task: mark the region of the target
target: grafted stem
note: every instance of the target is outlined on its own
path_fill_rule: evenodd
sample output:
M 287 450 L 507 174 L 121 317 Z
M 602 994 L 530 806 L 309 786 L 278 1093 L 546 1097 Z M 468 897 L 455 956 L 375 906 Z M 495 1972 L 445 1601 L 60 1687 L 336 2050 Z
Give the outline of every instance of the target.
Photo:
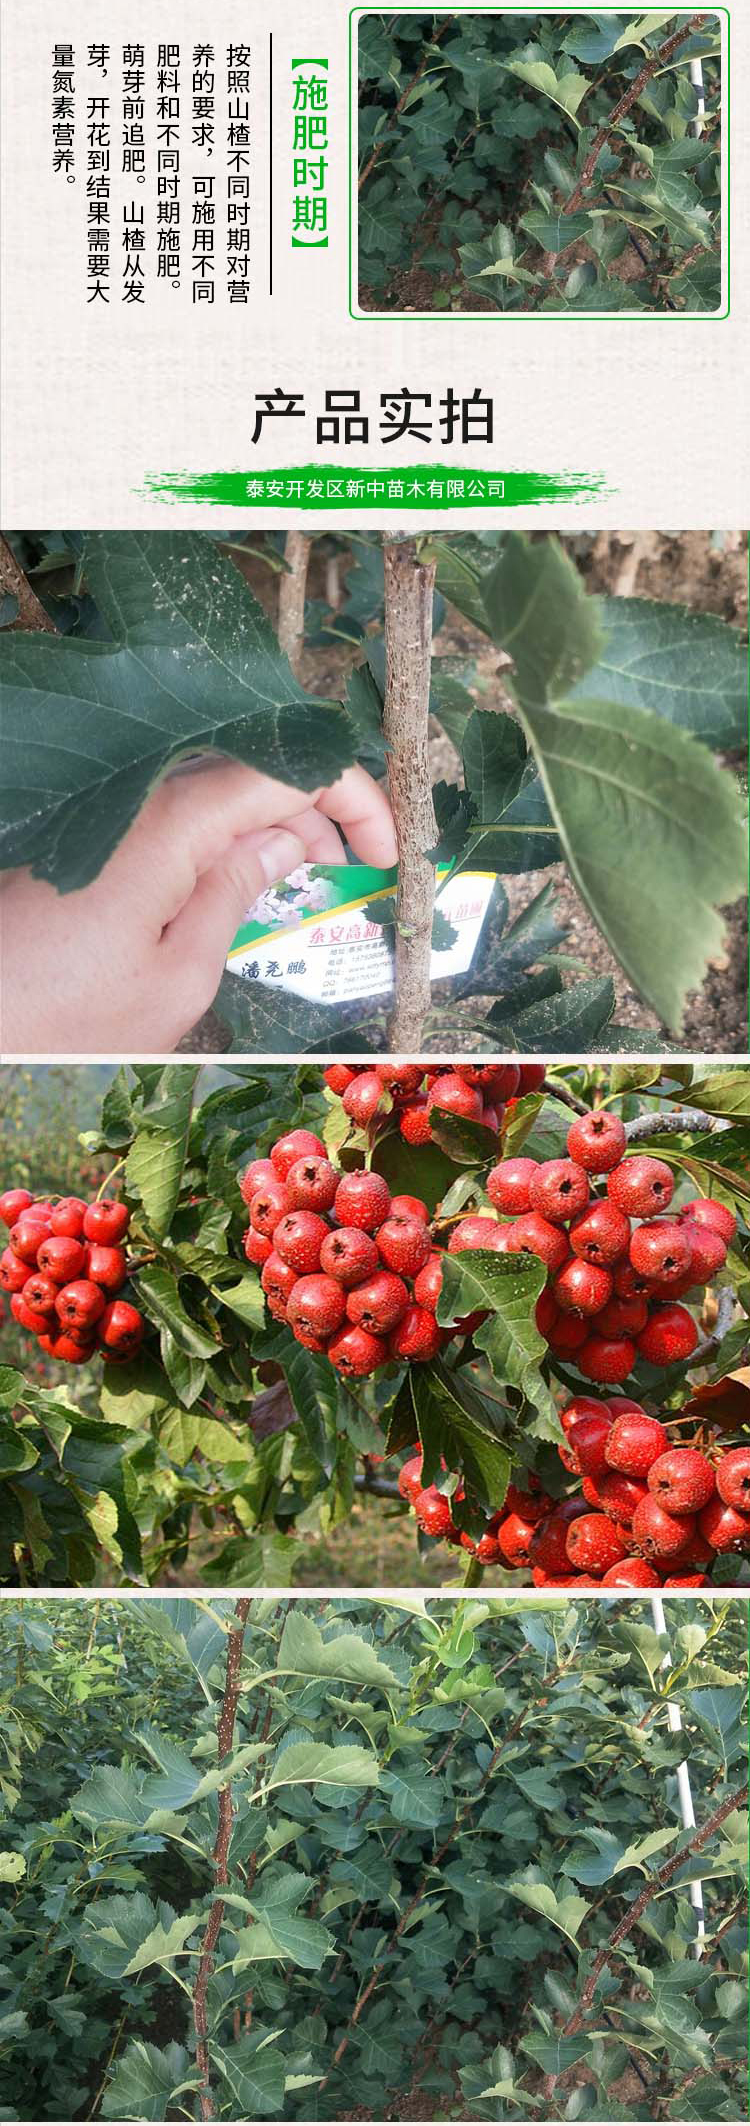
M 392 538 L 384 542 L 386 675 L 384 730 L 388 753 L 388 780 L 397 841 L 399 869 L 396 899 L 394 1002 L 388 1025 L 389 1047 L 393 1053 L 417 1053 L 420 1047 L 430 1000 L 430 970 L 436 871 L 426 852 L 435 846 L 437 836 L 428 753 L 428 732 L 435 564 L 421 561 L 414 537 Z
M 304 615 L 308 569 L 311 546 L 311 536 L 301 531 L 291 531 L 286 534 L 284 554 L 286 566 L 279 579 L 278 632 L 279 645 L 287 656 L 295 676 L 299 676 L 304 640 Z

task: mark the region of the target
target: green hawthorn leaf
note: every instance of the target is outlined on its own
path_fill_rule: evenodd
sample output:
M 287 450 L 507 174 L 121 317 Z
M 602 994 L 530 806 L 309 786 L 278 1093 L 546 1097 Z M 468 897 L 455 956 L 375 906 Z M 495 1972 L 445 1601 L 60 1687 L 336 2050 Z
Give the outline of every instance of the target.
M 102 2100 L 102 2113 L 106 2118 L 145 2121 L 162 2121 L 167 2118 L 173 2097 L 180 2090 L 199 2087 L 197 2075 L 192 2081 L 187 2079 L 190 2067 L 189 2056 L 184 2047 L 173 2041 L 163 2051 L 145 2041 L 133 2040 L 116 2064 Z
M 189 1913 L 167 1919 L 161 1919 L 139 1944 L 123 1972 L 123 1977 L 132 1976 L 153 1964 L 167 1965 L 172 1957 L 178 1955 L 190 1935 L 199 1933 L 201 1922 L 199 1913 Z M 167 1907 L 161 1911 L 169 1912 Z
M 521 711 L 571 873 L 598 926 L 634 985 L 669 1028 L 679 1029 L 688 992 L 701 986 L 709 960 L 721 951 L 724 932 L 718 908 L 738 898 L 746 885 L 746 833 L 737 785 L 695 740 L 650 711 L 593 700 L 562 701 L 553 709 L 526 698 Z
M 0 1883 L 16 1884 L 22 1881 L 26 1871 L 26 1862 L 24 1856 L 14 1851 L 0 1851 Z
M 540 778 L 518 722 L 513 716 L 478 710 L 470 718 L 464 735 L 463 756 L 465 784 L 476 811 L 470 827 L 470 846 L 463 863 L 496 870 L 505 875 L 537 869 L 560 860 L 560 844 L 552 822 Z
M 438 1106 L 430 1106 L 429 1119 L 433 1138 L 442 1151 L 456 1164 L 464 1164 L 475 1167 L 485 1166 L 498 1155 L 498 1140 L 496 1132 L 477 1121 L 456 1115 Z
M 389 1799 L 390 1812 L 396 1821 L 405 1825 L 426 1829 L 435 1828 L 440 1821 L 443 1805 L 443 1790 L 439 1780 L 415 1768 L 391 1768 L 382 1774 L 381 1785 Z
M 655 1854 L 661 1851 L 679 1836 L 679 1825 L 659 1829 L 632 1843 L 613 1865 L 612 1871 L 614 1875 L 632 1867 L 643 1868 L 645 1863 Z M 648 1869 L 643 1870 L 648 1873 Z
M 236 1974 L 257 1961 L 283 1960 L 309 1970 L 318 1970 L 334 1947 L 332 1935 L 321 1923 L 287 1912 L 279 1912 L 276 1916 L 261 1917 L 250 1927 L 241 1931 L 237 1938 L 237 1948 L 232 1967 Z
M 125 1173 L 128 1190 L 139 1195 L 148 1224 L 156 1239 L 163 1239 L 168 1232 L 178 1200 L 186 1156 L 194 1093 L 198 1075 L 198 1068 L 176 1066 L 165 1074 L 164 1092 L 165 1098 L 162 1113 L 152 1107 L 139 1123 L 138 1132 L 127 1154 Z
M 482 591 L 491 633 L 495 642 L 513 658 L 517 694 L 522 707 L 562 699 L 598 661 L 605 644 L 597 600 L 589 595 L 574 563 L 553 537 L 533 546 L 525 534 L 509 534 L 497 562 L 483 580 Z
M 81 1928 L 81 1946 L 86 1961 L 104 1976 L 119 1978 L 154 1961 L 165 1961 L 181 1948 L 188 1935 L 200 1929 L 200 1916 L 194 1913 L 178 1917 L 170 1905 L 162 1901 L 155 1905 L 143 1891 L 138 1890 L 129 1895 L 117 1894 L 91 1904 L 85 1914 Z
M 443 1254 L 443 1281 L 437 1309 L 438 1320 L 448 1324 L 477 1311 L 487 1311 L 488 1319 L 474 1331 L 474 1343 L 486 1354 L 496 1381 L 518 1388 L 539 1416 L 553 1425 L 548 1437 L 555 1437 L 556 1417 L 554 1402 L 538 1368 L 548 1349 L 534 1321 L 534 1305 L 547 1280 L 544 1265 L 531 1256 L 501 1255 L 478 1248 Z
M 356 1746 L 331 1747 L 327 1744 L 311 1741 L 292 1743 L 278 1751 L 264 1783 L 268 1790 L 288 1784 L 334 1785 L 345 1787 L 379 1786 L 380 1777 L 377 1759 L 369 1750 Z
M 589 86 L 586 76 L 573 70 L 558 75 L 553 66 L 543 59 L 540 53 L 538 58 L 527 57 L 511 59 L 508 63 L 508 70 L 554 103 L 573 119 L 579 105 Z M 535 47 L 529 46 L 529 54 Z
M 191 1319 L 183 1307 L 176 1278 L 160 1264 L 146 1266 L 137 1272 L 133 1280 L 145 1310 L 156 1322 L 165 1326 L 170 1332 L 178 1346 L 192 1356 L 209 1359 L 215 1355 L 219 1341 L 218 1335 L 211 1336 Z
M 439 1479 L 443 1459 L 453 1468 L 458 1462 L 473 1492 L 488 1511 L 502 1505 L 510 1475 L 510 1459 L 495 1412 L 464 1374 L 448 1372 L 440 1360 L 410 1368 L 408 1387 L 424 1459 L 423 1474 L 426 1485 Z
M 592 224 L 592 217 L 587 211 L 573 211 L 567 214 L 562 211 L 546 210 L 542 208 L 532 208 L 520 216 L 520 226 L 543 251 L 556 254 L 564 250 L 570 245 L 588 237 Z
M 479 558 L 467 553 L 464 545 L 454 545 L 442 534 L 430 542 L 436 557 L 436 584 L 444 598 L 484 633 L 488 632 L 488 617 L 483 595 L 484 572 Z
M 285 1621 L 277 1658 L 277 1672 L 333 1678 L 360 1686 L 376 1688 L 387 1695 L 398 1686 L 396 1675 L 370 1644 L 355 1632 L 341 1631 L 332 1638 L 325 1639 L 314 1619 L 298 1604 L 294 1604 Z
M 546 1919 L 575 1942 L 581 1925 L 587 1916 L 589 1909 L 587 1902 L 574 1893 L 569 1893 L 559 1899 L 549 1884 L 538 1882 L 518 1882 L 506 1882 L 506 1891 Z
M 594 671 L 567 696 L 574 702 L 580 693 L 604 702 L 652 710 L 718 750 L 743 747 L 746 735 L 747 653 L 738 630 L 711 613 L 694 613 L 683 607 L 640 598 L 602 598 L 599 609 L 606 634 L 605 647 Z
M 355 756 L 355 732 L 342 706 L 309 698 L 296 681 L 268 621 L 233 563 L 201 532 L 106 531 L 88 534 L 83 557 L 88 587 L 113 635 L 110 641 L 8 631 L 0 633 L 0 677 L 4 698 L 0 764 L 0 865 L 26 864 L 66 892 L 84 886 L 99 873 L 157 781 L 179 759 L 209 751 L 227 754 L 302 789 L 335 780 Z
M 218 2044 L 211 2044 L 212 2059 L 231 2094 L 235 2108 L 234 2117 L 249 2120 L 259 2117 L 283 2117 L 285 2080 L 284 2061 L 276 2043 L 261 2045 L 255 2036 L 241 2037 L 226 2053 Z
M 437 1145 L 409 1146 L 396 1130 L 385 1135 L 376 1142 L 371 1162 L 372 1168 L 386 1180 L 392 1193 L 412 1193 L 424 1201 L 432 1214 L 442 1201 L 455 1178 L 453 1159 Z
M 576 982 L 564 990 L 560 974 L 550 969 L 545 976 L 520 984 L 490 1009 L 486 1026 L 495 1033 L 500 1047 L 520 1053 L 570 1054 L 595 1049 L 601 1042 L 610 1024 L 615 1007 L 614 983 L 610 977 L 599 977 L 587 982 Z

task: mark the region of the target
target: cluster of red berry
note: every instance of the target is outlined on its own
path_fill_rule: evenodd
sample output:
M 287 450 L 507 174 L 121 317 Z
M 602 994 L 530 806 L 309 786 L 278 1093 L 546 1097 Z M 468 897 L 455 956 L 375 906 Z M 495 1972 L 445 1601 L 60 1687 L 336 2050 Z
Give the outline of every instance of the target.
M 126 1205 L 111 1199 L 88 1202 L 78 1198 L 36 1199 L 26 1190 L 15 1189 L 0 1196 L 0 1219 L 9 1229 L 9 1244 L 0 1257 L 0 1284 L 11 1296 L 11 1315 L 21 1327 L 34 1334 L 43 1350 L 57 1360 L 82 1365 L 98 1348 L 107 1360 L 124 1362 L 135 1355 L 144 1335 L 144 1319 L 136 1308 L 116 1295 L 125 1283 L 129 1271 L 122 1242 L 131 1218 Z
M 529 1252 L 548 1266 L 547 1284 L 535 1307 L 537 1326 L 552 1350 L 570 1357 L 584 1377 L 606 1385 L 624 1382 L 639 1357 L 660 1368 L 688 1360 L 698 1344 L 698 1330 L 689 1309 L 677 1303 L 688 1291 L 704 1286 L 722 1266 L 737 1224 L 731 1211 L 710 1199 L 692 1199 L 674 1217 L 665 1217 L 674 1192 L 674 1177 L 663 1159 L 636 1155 L 624 1157 L 628 1140 L 621 1120 L 604 1109 L 576 1118 L 567 1135 L 568 1158 L 541 1162 L 520 1157 L 500 1161 L 489 1173 L 486 1186 L 492 1204 L 511 1221 L 498 1227 L 487 1223 L 483 1240 L 464 1238 L 464 1246 L 481 1245 L 506 1253 Z M 591 1191 L 593 1176 L 606 1177 L 606 1193 L 597 1195 Z
M 625 1397 L 602 1402 L 579 1396 L 560 1413 L 565 1442 L 558 1450 L 565 1467 L 581 1478 L 580 1492 L 556 1502 L 532 1480 L 528 1492 L 510 1485 L 502 1508 L 490 1519 L 486 1533 L 476 1542 L 454 1524 L 451 1500 L 436 1486 L 422 1487 L 422 1455 L 414 1454 L 399 1471 L 399 1490 L 412 1506 L 422 1530 L 468 1549 L 483 1563 L 498 1563 L 512 1569 L 530 1568 L 534 1585 L 598 1585 L 627 1588 L 704 1585 L 717 1554 L 750 1550 L 750 1445 L 722 1452 L 672 1443 L 667 1426 Z M 459 1486 L 453 1502 L 464 1496 Z
M 271 1315 L 289 1325 L 298 1341 L 310 1350 L 326 1353 L 334 1368 L 345 1377 L 364 1377 L 391 1359 L 427 1360 L 435 1355 L 445 1336 L 420 1294 L 420 1281 L 432 1255 L 427 1206 L 413 1196 L 392 1196 L 384 1178 L 367 1169 L 341 1174 L 328 1159 L 321 1139 L 299 1128 L 278 1139 L 268 1158 L 252 1161 L 239 1183 L 251 1212 L 244 1242 L 246 1256 L 261 1267 L 261 1282 Z
M 344 1110 L 358 1127 L 371 1130 L 373 1124 L 387 1123 L 389 1115 L 395 1112 L 402 1137 L 413 1146 L 433 1141 L 429 1110 L 437 1108 L 460 1119 L 478 1122 L 498 1134 L 507 1104 L 542 1087 L 545 1077 L 544 1064 L 505 1065 L 463 1064 L 429 1067 L 420 1064 L 399 1066 L 334 1064 L 324 1071 L 327 1087 L 342 1099 Z

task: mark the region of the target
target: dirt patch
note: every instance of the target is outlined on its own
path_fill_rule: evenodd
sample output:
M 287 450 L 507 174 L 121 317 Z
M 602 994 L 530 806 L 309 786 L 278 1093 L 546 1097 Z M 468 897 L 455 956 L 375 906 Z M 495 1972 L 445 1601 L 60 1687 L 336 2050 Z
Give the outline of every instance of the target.
M 637 595 L 710 612 L 745 631 L 748 617 L 748 578 L 745 534 L 734 531 L 606 532 L 571 534 L 565 540 L 591 590 L 617 596 Z M 725 949 L 709 968 L 703 987 L 689 1001 L 680 1045 L 685 1052 L 736 1053 L 747 1049 L 747 998 L 748 934 L 746 903 L 740 902 L 728 911 Z M 563 864 L 504 880 L 512 915 L 522 912 L 545 883 L 552 881 L 568 933 L 566 949 L 578 958 L 591 976 L 611 976 L 615 987 L 617 1024 L 653 1031 L 655 1048 L 675 1046 L 675 1038 L 641 1000 L 613 958 L 570 879 Z M 502 659 L 494 645 L 464 618 L 450 610 L 435 643 L 436 655 L 469 663 L 471 688 L 479 706 L 508 711 L 512 706 L 502 687 Z M 328 645 L 305 653 L 302 676 L 310 691 L 339 696 L 359 652 L 346 646 Z M 180 1052 L 222 1053 L 229 1039 L 215 1015 L 209 1012 L 180 1044 Z M 274 619 L 277 600 L 277 576 L 260 560 L 250 554 L 241 564 L 252 589 Z M 433 724 L 430 750 L 434 779 L 460 780 L 460 759 L 440 726 Z M 326 597 L 326 559 L 314 548 L 309 590 L 312 599 Z M 469 1015 L 476 1023 L 477 1000 L 473 999 Z

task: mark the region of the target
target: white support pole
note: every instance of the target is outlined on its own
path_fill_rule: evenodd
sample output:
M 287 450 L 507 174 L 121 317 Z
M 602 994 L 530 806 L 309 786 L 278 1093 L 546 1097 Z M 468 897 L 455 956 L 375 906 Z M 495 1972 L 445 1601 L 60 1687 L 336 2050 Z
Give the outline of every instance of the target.
M 701 59 L 693 59 L 690 63 L 690 78 L 698 96 L 698 108 L 695 116 L 690 124 L 690 134 L 696 138 L 701 138 L 704 129 L 705 119 L 705 102 L 703 64 Z
M 677 1782 L 683 1828 L 687 1830 L 695 1828 L 696 1822 L 688 1765 L 685 1759 L 677 1767 Z M 702 1882 L 694 1879 L 689 1886 L 689 1897 L 697 1917 L 697 1934 L 693 1946 L 693 1955 L 700 1961 L 706 1929 Z M 654 1629 L 661 1638 L 666 1639 L 667 1629 L 663 1598 L 659 1595 L 651 1595 L 650 1600 Z M 672 1733 L 682 1733 L 682 1722 L 679 1707 L 674 1701 L 667 1700 L 667 1714 L 669 1727 Z M 668 1647 L 661 1665 L 663 1670 L 670 1670 L 673 1664 L 671 1654 Z

